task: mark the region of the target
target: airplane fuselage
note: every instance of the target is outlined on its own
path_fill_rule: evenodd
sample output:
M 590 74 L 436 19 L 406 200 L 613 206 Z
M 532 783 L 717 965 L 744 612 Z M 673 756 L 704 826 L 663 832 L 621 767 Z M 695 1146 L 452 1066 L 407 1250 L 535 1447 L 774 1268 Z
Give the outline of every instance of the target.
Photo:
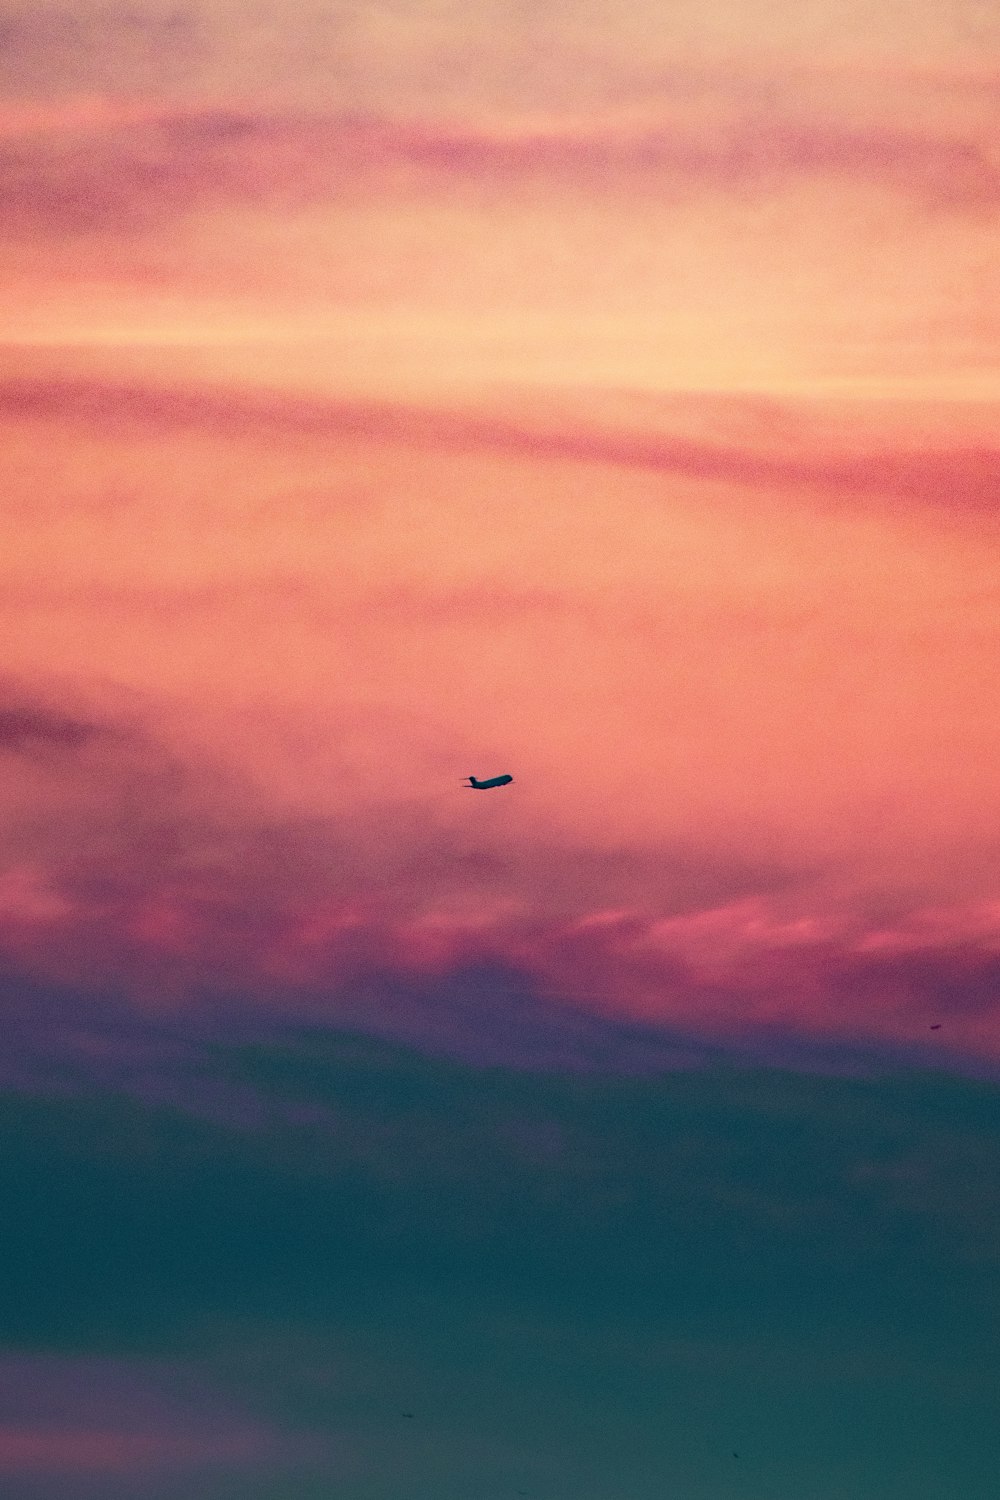
M 472 789 L 489 789 L 506 785 L 514 780 L 510 774 L 505 774 L 484 780 L 478 780 L 474 777 L 469 777 L 469 784 Z

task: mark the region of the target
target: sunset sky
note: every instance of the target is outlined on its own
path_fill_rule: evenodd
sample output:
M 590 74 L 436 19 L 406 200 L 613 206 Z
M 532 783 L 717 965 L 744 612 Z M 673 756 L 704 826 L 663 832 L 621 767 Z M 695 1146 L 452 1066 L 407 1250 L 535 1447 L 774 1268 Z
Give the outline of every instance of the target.
M 0 1066 L 22 1292 L 8 1292 L 0 1360 L 0 1476 L 17 1500 L 162 1494 L 165 1500 L 486 1500 L 523 1493 L 535 1500 L 929 1500 L 992 1496 L 1000 1371 L 973 1332 L 995 1326 L 1000 1150 L 1000 12 L 984 0 L 807 1 L 543 0 L 461 5 L 448 0 L 3 0 L 0 28 L 0 982 L 7 1049 Z M 258 1208 L 222 1207 L 198 1271 L 171 1234 L 227 1178 L 228 1162 Z M 396 1431 L 416 1386 L 454 1402 L 445 1425 Z M 403 1227 L 428 1248 L 412 1283 L 389 1251 Z M 925 1326 L 919 1309 L 943 1276 L 951 1310 Z M 501 772 L 513 786 L 470 796 L 461 779 Z M 260 1250 L 261 1224 L 287 1213 L 290 1238 Z M 364 1219 L 363 1247 L 338 1239 L 338 1215 Z M 41 1214 L 25 1183 L 63 1183 Z M 934 1446 L 922 1402 L 950 1410 Z M 509 1233 L 498 1204 L 532 1205 Z

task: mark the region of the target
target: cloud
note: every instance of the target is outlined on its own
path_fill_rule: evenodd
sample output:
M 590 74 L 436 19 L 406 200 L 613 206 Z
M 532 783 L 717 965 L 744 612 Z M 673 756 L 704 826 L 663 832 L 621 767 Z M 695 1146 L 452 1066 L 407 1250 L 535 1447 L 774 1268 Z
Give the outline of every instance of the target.
M 357 399 L 329 399 L 268 391 L 240 393 L 209 386 L 163 386 L 96 379 L 9 377 L 0 382 L 0 418 L 52 422 L 119 436 L 197 430 L 233 440 L 259 437 L 263 431 L 287 438 L 305 436 L 328 441 L 352 439 L 455 453 L 466 451 L 621 468 L 729 484 L 748 489 L 790 490 L 822 500 L 866 497 L 952 509 L 991 510 L 1000 459 L 1000 449 L 986 441 L 899 447 L 885 441 L 860 454 L 824 449 L 821 441 L 803 454 L 801 440 L 809 435 L 810 411 L 789 404 L 784 417 L 792 430 L 784 442 L 776 442 L 773 428 L 766 439 L 737 445 L 656 431 L 629 430 L 597 420 L 512 417 L 452 408 Z M 737 416 L 745 404 L 735 397 L 732 409 Z
M 931 1023 L 943 1022 L 932 1056 L 963 1067 L 1000 1059 L 1000 1014 L 994 1004 L 1000 925 L 995 906 L 979 901 L 927 909 L 899 899 L 893 916 L 870 915 L 857 891 L 836 890 L 822 870 L 745 859 L 690 839 L 592 847 L 542 830 L 449 822 L 433 802 L 393 793 L 310 817 L 263 806 L 253 785 L 230 768 L 164 742 L 156 730 L 105 709 L 85 718 L 93 732 L 67 754 L 7 775 L 4 832 L 0 845 L 0 953 L 9 983 L 21 977 L 102 995 L 119 994 L 147 1013 L 194 1012 L 205 1002 L 348 1025 L 459 1055 L 532 1065 L 640 1067 L 699 1058 L 718 1046 L 788 1056 L 788 1048 L 890 1048 L 902 1056 L 929 1056 Z M 35 722 L 23 689 L 18 712 Z
M 128 88 L 138 95 L 191 85 L 205 59 L 196 9 L 167 0 L 162 4 L 83 3 L 75 6 L 55 2 L 28 6 L 9 0 L 0 19 L 0 74 L 6 95 L 15 99 L 46 94 L 94 94 Z
M 398 118 L 358 112 L 324 115 L 300 112 L 267 114 L 230 108 L 143 108 L 126 99 L 87 109 L 70 100 L 63 117 L 34 118 L 20 107 L 0 119 L 0 208 L 4 236 L 44 234 L 143 234 L 183 216 L 228 204 L 286 213 L 317 204 L 409 199 L 417 191 L 432 201 L 467 184 L 508 193 L 545 183 L 551 191 L 619 198 L 635 193 L 676 199 L 709 194 L 765 199 L 798 183 L 825 183 L 892 193 L 937 213 L 985 215 L 1000 199 L 1000 178 L 987 135 L 971 122 L 932 134 L 925 126 L 860 124 L 727 107 L 714 115 L 671 107 L 641 123 L 509 123 L 504 126 Z
M 84 744 L 98 732 L 95 726 L 66 716 L 36 708 L 22 709 L 0 707 L 0 752 L 19 752 L 39 746 L 52 746 L 68 749 L 74 749 Z
M 616 1284 L 651 1308 L 674 1304 L 670 1267 L 691 1285 L 753 1284 L 778 1303 L 789 1291 L 779 1267 L 806 1261 L 827 1279 L 859 1273 L 877 1284 L 949 1268 L 967 1295 L 995 1301 L 995 1086 L 937 1077 L 829 1078 L 717 1068 L 620 1079 L 473 1068 L 319 1027 L 201 1043 L 187 1077 L 224 1093 L 236 1083 L 256 1093 L 258 1113 L 227 1121 L 140 1100 L 137 1090 L 95 1092 L 81 1069 L 59 1095 L 4 1094 L 0 1106 L 8 1148 L 0 1168 L 0 1186 L 12 1208 L 7 1273 L 0 1295 L 5 1321 L 26 1343 L 67 1336 L 89 1315 L 108 1331 L 112 1347 L 136 1347 L 184 1308 L 188 1340 L 211 1309 L 230 1315 L 336 1305 L 360 1274 L 394 1287 L 451 1270 L 526 1289 L 558 1271 L 562 1295 L 613 1297 Z M 199 1424 L 182 1380 L 162 1373 L 160 1402 L 141 1377 L 130 1400 L 111 1399 L 125 1382 L 113 1367 L 88 1397 L 66 1371 L 62 1391 L 9 1401 L 7 1421 L 22 1429 L 107 1430 L 107 1407 L 119 1406 L 118 1431 L 202 1437 L 246 1426 L 217 1399 Z M 65 1278 L 62 1300 L 37 1290 L 53 1264 Z M 728 1257 L 742 1244 L 750 1258 L 738 1267 Z M 47 1187 L 30 1213 L 36 1177 Z
M 998 1116 L 996 1087 L 931 1076 L 869 1080 L 710 1069 L 645 1079 L 571 1078 L 469 1068 L 322 1028 L 202 1044 L 185 1068 L 189 1086 L 252 1088 L 260 1108 L 224 1123 L 137 1100 L 135 1080 L 112 1093 L 64 1075 L 59 1097 L 0 1094 L 0 1191 L 7 1213 L 0 1315 L 21 1349 L 0 1355 L 0 1394 L 10 1461 L 0 1480 L 12 1500 L 149 1495 L 170 1500 L 366 1492 L 380 1500 L 478 1491 L 485 1475 L 512 1475 L 561 1499 L 676 1479 L 684 1494 L 729 1473 L 731 1437 L 788 1500 L 833 1463 L 858 1493 L 884 1473 L 886 1493 L 911 1462 L 938 1493 L 990 1494 L 996 1378 Z
M 583 6 L 560 0 L 528 11 L 515 0 L 501 0 L 487 12 L 442 7 L 432 13 L 416 0 L 372 8 L 355 0 L 295 1 L 247 0 L 221 8 L 194 0 L 43 0 L 7 0 L 3 15 L 0 78 L 11 95 L 45 88 L 78 91 L 132 88 L 146 95 L 265 97 L 386 107 L 496 108 L 594 110 L 626 98 L 706 93 L 718 109 L 728 91 L 765 100 L 775 92 L 774 76 L 784 65 L 797 81 L 819 78 L 819 89 L 843 72 L 864 70 L 867 108 L 891 90 L 926 88 L 928 75 L 953 86 L 962 71 L 982 88 L 995 61 L 996 30 L 982 0 L 959 0 L 947 9 L 912 0 L 903 23 L 890 7 L 847 24 L 837 9 L 819 3 L 780 19 L 767 4 L 721 3 L 710 12 L 686 0 L 667 14 L 647 0 L 634 0 L 626 9 L 600 2 Z
M 324 1445 L 302 1440 L 256 1418 L 189 1364 L 148 1359 L 0 1352 L 0 1481 L 6 1494 L 41 1493 L 34 1486 L 45 1484 L 47 1494 L 119 1494 L 141 1482 L 151 1495 L 173 1493 L 176 1482 L 187 1482 L 200 1495 L 206 1476 L 287 1472 Z
M 27 1472 L 52 1474 L 64 1471 L 89 1474 L 148 1474 L 164 1467 L 199 1467 L 205 1464 L 254 1463 L 259 1460 L 261 1445 L 257 1434 L 192 1438 L 180 1435 L 156 1433 L 125 1433 L 113 1430 L 33 1428 L 0 1423 L 0 1473 L 15 1475 Z

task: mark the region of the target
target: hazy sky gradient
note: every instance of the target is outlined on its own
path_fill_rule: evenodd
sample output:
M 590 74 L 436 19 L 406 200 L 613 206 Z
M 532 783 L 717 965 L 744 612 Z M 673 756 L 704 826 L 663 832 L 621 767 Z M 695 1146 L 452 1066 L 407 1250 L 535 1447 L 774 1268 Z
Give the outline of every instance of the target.
M 167 1497 L 387 1500 L 506 1495 L 641 1500 L 673 1485 L 687 1500 L 986 1497 L 996 1373 L 974 1330 L 995 1328 L 995 1084 L 1000 1055 L 1000 739 L 997 479 L 1000 474 L 1000 16 L 990 4 L 539 3 L 124 3 L 0 3 L 0 1004 L 15 1251 L 25 1276 L 0 1354 L 0 1474 L 20 1500 L 123 1496 L 140 1472 Z M 363 1077 L 286 1039 L 305 1020 L 336 1050 L 342 1029 L 378 1039 Z M 448 1413 L 403 1438 L 392 1425 L 424 1381 Z M 515 783 L 471 798 L 461 779 L 502 772 Z M 883 1106 L 896 1122 L 878 1149 L 864 1146 Z M 251 1034 L 272 1060 L 249 1068 L 238 1046 Z M 132 1160 L 115 1156 L 121 1130 L 146 1144 Z M 401 1270 L 411 1240 L 426 1251 L 409 1283 Z M 374 1282 L 358 1292 L 355 1261 L 372 1256 Z M 50 1214 L 32 1183 L 58 1183 Z M 922 1320 L 945 1283 L 948 1313 Z M 951 1413 L 934 1438 L 931 1396 Z

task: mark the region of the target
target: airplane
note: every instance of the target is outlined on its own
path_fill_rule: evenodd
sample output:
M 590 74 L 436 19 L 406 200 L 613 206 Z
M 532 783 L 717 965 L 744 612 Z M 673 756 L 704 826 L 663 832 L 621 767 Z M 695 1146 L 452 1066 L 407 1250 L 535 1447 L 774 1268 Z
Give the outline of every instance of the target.
M 467 780 L 469 789 L 488 789 L 503 786 L 513 781 L 513 777 L 508 774 L 504 774 L 485 780 L 479 780 L 474 776 L 470 775 Z

